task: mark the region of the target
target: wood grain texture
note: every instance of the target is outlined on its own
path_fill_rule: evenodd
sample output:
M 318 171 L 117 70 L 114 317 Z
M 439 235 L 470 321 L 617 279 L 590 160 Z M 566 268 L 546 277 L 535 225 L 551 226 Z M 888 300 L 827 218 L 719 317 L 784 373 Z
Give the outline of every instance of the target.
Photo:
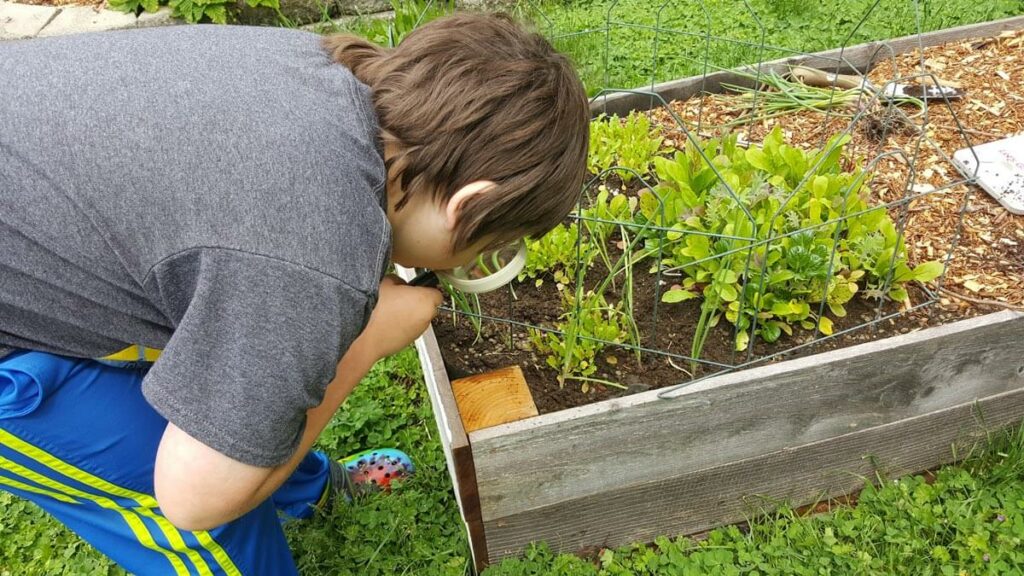
M 1024 29 L 1024 15 L 997 21 L 969 25 L 918 35 L 914 35 L 887 41 L 871 42 L 845 48 L 763 62 L 759 67 L 755 64 L 740 69 L 748 73 L 787 72 L 790 66 L 799 65 L 847 74 L 864 74 L 880 62 L 920 47 L 928 47 L 978 37 L 993 36 L 1005 31 Z M 591 101 L 591 113 L 596 116 L 601 113 L 625 115 L 634 110 L 646 110 L 674 100 L 685 100 L 701 93 L 719 93 L 724 91 L 722 83 L 752 87 L 753 81 L 732 72 L 722 71 L 701 76 L 697 76 L 657 84 L 652 88 L 640 89 L 630 92 L 617 92 L 596 97 Z
M 476 568 L 481 571 L 487 562 L 486 539 L 480 509 L 480 503 L 473 456 L 467 433 L 462 423 L 433 328 L 429 327 L 426 332 L 417 339 L 415 344 L 435 419 L 457 502 L 470 539 L 470 546 Z M 415 271 L 396 265 L 399 276 L 407 281 L 415 277 Z
M 465 431 L 470 432 L 539 415 L 520 366 L 512 366 L 456 380 L 451 383 L 452 389 Z
M 917 417 L 1024 387 L 1024 314 L 1001 312 L 861 345 L 708 379 L 682 389 L 677 398 L 662 400 L 652 391 L 470 433 L 484 522 L 491 523 L 530 510 L 539 509 L 593 495 L 604 498 L 611 490 L 642 485 L 654 479 L 670 478 Z
M 577 551 L 584 547 L 625 545 L 634 542 L 651 542 L 657 535 L 692 534 L 726 524 L 747 520 L 782 500 L 797 505 L 815 502 L 825 496 L 840 496 L 859 489 L 879 471 L 890 478 L 924 470 L 953 461 L 953 445 L 960 446 L 957 455 L 984 441 L 986 431 L 1020 423 L 1024 410 L 1024 389 L 888 424 L 689 473 L 666 477 L 651 475 L 645 483 L 628 486 L 609 485 L 606 492 L 563 501 L 485 522 L 490 563 L 520 552 L 531 541 L 545 541 L 556 551 Z
M 476 469 L 472 449 L 458 413 L 457 407 L 432 326 L 416 343 L 425 375 L 430 374 L 426 379 L 434 413 L 439 429 L 443 431 L 441 440 L 445 448 L 447 463 L 457 501 L 469 536 L 471 550 L 476 568 L 480 572 L 486 565 L 488 556 L 485 530 L 482 519 Z

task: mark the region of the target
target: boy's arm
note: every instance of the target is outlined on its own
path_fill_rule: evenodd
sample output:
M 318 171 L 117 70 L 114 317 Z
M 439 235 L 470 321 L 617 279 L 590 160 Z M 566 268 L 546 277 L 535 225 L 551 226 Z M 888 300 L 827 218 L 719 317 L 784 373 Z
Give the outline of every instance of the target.
M 377 360 L 401 350 L 425 331 L 441 302 L 441 293 L 434 289 L 410 287 L 389 276 L 381 284 L 378 302 L 366 327 L 339 362 L 335 378 L 328 386 L 321 404 L 307 412 L 307 421 L 299 446 L 290 461 L 275 468 L 261 468 L 238 462 L 205 445 L 169 423 L 163 435 L 157 455 L 154 480 L 155 493 L 163 513 L 176 527 L 187 530 L 206 530 L 238 518 L 264 501 L 290 476 L 350 392 Z

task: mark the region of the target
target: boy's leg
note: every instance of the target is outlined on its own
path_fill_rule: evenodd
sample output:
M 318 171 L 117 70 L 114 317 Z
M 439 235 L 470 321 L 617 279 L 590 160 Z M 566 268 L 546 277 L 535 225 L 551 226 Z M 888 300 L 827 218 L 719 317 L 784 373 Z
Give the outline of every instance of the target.
M 24 351 L 0 360 L 0 488 L 35 502 L 130 572 L 141 574 L 209 575 L 232 574 L 296 574 L 294 565 L 271 499 L 238 520 L 209 531 L 193 532 L 177 530 L 161 514 L 154 497 L 152 483 L 156 449 L 167 422 L 148 405 L 141 393 L 142 371 L 110 367 L 97 362 Z
M 321 452 L 310 451 L 300 463 L 292 474 L 272 496 L 271 500 L 277 510 L 297 519 L 305 519 L 311 517 L 318 508 L 323 509 L 331 495 L 330 484 L 330 458 Z

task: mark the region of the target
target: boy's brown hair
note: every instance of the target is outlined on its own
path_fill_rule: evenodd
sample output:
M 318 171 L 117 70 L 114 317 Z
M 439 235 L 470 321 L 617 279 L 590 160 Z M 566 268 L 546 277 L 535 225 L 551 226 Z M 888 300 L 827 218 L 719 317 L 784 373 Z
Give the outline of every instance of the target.
M 435 200 L 446 201 L 461 187 L 476 180 L 493 180 L 498 189 L 468 198 L 461 207 L 452 250 L 460 250 L 486 238 L 493 243 L 507 242 L 523 236 L 544 234 L 565 217 L 578 201 L 586 166 L 589 112 L 585 91 L 571 63 L 539 34 L 523 29 L 509 17 L 501 14 L 459 13 L 430 22 L 408 34 L 396 48 L 386 49 L 351 35 L 327 36 L 322 43 L 331 56 L 371 88 L 384 143 L 396 144 L 399 152 L 387 162 L 389 184 L 397 182 L 405 194 L 397 205 L 400 209 L 412 194 L 430 193 Z

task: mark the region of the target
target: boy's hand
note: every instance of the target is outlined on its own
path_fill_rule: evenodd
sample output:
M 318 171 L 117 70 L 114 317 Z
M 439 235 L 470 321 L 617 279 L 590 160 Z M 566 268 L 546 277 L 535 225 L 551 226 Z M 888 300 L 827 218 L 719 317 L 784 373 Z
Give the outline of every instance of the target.
M 356 342 L 374 358 L 379 359 L 396 353 L 410 344 L 426 330 L 442 302 L 442 293 L 434 288 L 409 286 L 397 277 L 386 276 L 380 286 L 378 301 L 367 325 Z

